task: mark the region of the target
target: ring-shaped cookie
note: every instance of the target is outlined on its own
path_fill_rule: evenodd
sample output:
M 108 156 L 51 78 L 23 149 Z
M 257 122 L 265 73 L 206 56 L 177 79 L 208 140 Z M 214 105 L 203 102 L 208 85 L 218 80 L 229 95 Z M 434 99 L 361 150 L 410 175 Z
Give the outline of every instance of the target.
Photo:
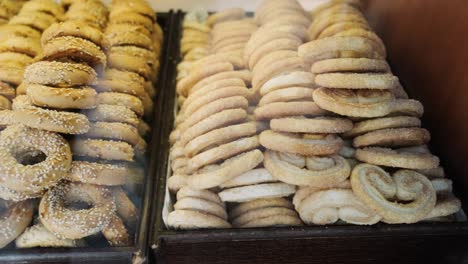
M 189 186 L 199 189 L 207 189 L 218 186 L 223 183 L 248 171 L 254 168 L 263 161 L 263 156 L 262 152 L 256 149 L 245 153 L 240 154 L 223 162 L 223 163 L 219 165 L 215 165 L 205 171 L 201 170 L 189 177 L 188 182 Z
M 225 189 L 218 194 L 223 202 L 246 202 L 258 199 L 269 199 L 273 198 L 286 197 L 292 195 L 296 190 L 296 186 L 284 183 L 263 183 L 259 184 L 256 184 Z
M 192 173 L 196 171 L 200 168 L 232 157 L 242 152 L 246 152 L 259 146 L 258 136 L 254 136 L 250 137 L 243 138 L 214 147 L 198 154 L 189 159 L 186 166 L 186 173 Z
M 425 218 L 432 210 L 436 203 L 436 193 L 430 181 L 425 176 L 414 171 L 406 170 L 401 170 L 397 171 L 391 176 L 380 167 L 368 164 L 361 164 L 354 167 L 351 176 L 351 182 L 352 188 L 357 197 L 381 216 L 386 223 L 415 223 Z M 395 201 L 403 201 L 403 204 Z
M 399 83 L 398 77 L 388 73 L 324 73 L 316 75 L 315 79 L 315 83 L 320 86 L 328 88 L 343 89 L 392 89 L 396 87 Z
M 333 184 L 346 180 L 349 176 L 351 170 L 349 165 L 344 158 L 336 155 L 330 156 L 327 158 L 334 163 L 332 164 L 326 164 L 328 168 L 318 170 L 314 170 L 306 168 L 300 168 L 282 159 L 278 152 L 269 150 L 266 150 L 265 155 L 264 166 L 273 176 L 283 182 L 295 185 L 303 185 L 321 187 L 331 186 Z M 331 165 L 331 167 L 327 165 Z
M 369 146 L 392 147 L 397 147 L 414 146 L 421 145 L 425 144 L 430 141 L 430 133 L 426 129 L 420 128 L 391 128 L 389 129 L 383 129 L 374 131 L 358 136 L 353 139 L 353 147 L 360 148 Z
M 319 133 L 325 134 L 334 133 L 342 133 L 351 130 L 353 126 L 353 124 L 351 120 L 345 118 L 329 117 L 302 118 L 302 117 L 287 117 L 283 118 L 272 119 L 270 122 L 270 126 L 272 130 L 280 132 L 299 133 L 310 133 L 314 134 Z
M 262 106 L 270 103 L 277 102 L 283 102 L 305 100 L 310 99 L 312 102 L 313 98 L 313 89 L 304 87 L 288 87 L 276 90 L 275 90 L 264 95 L 259 102 L 258 106 Z
M 343 145 L 343 141 L 335 135 L 312 135 L 313 137 L 306 135 L 299 135 L 291 133 L 283 133 L 270 130 L 266 130 L 261 133 L 259 137 L 261 145 L 268 149 L 277 151 L 303 155 L 307 156 L 314 155 L 331 155 L 337 153 Z
M 243 137 L 250 136 L 255 134 L 257 130 L 256 123 L 254 122 L 248 122 L 224 127 L 212 130 L 193 139 L 188 142 L 185 146 L 184 151 L 186 156 L 190 158 L 196 155 L 202 151 L 202 150 L 207 149 L 212 146 L 216 146 L 225 142 L 231 141 Z
M 410 169 L 430 169 L 435 168 L 439 166 L 439 158 L 429 153 L 412 153 L 412 152 L 393 150 L 388 148 L 368 147 L 370 148 L 358 149 L 357 148 L 355 156 L 358 160 L 372 164 L 391 167 Z
M 383 129 L 394 128 L 421 127 L 421 122 L 419 118 L 407 116 L 396 116 L 394 117 L 386 117 L 366 120 L 359 122 L 354 123 L 354 127 L 349 131 L 343 134 L 344 137 L 354 137 L 362 135 L 372 131 Z
M 225 220 L 217 216 L 193 210 L 175 210 L 170 212 L 167 219 L 168 226 L 172 228 L 179 229 L 190 229 L 213 228 L 231 228 L 231 224 Z
M 394 107 L 394 97 L 391 92 L 384 90 L 367 90 L 359 89 L 355 90 L 337 89 L 330 89 L 321 87 L 315 90 L 313 97 L 318 106 L 326 110 L 342 115 L 354 117 L 379 117 L 387 115 L 391 112 Z
M 257 120 L 262 120 L 275 118 L 279 118 L 291 116 L 307 115 L 308 116 L 320 116 L 327 115 L 329 112 L 319 107 L 315 102 L 307 101 L 294 101 L 290 102 L 276 102 L 264 105 L 255 109 L 254 113 Z

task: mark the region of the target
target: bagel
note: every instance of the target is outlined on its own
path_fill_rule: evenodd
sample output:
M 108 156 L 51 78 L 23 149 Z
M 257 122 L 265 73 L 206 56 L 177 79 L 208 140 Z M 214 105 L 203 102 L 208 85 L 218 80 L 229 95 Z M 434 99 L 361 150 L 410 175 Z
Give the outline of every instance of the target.
M 71 181 L 76 182 L 87 183 L 91 184 L 111 186 L 120 185 L 125 185 L 127 176 L 131 173 L 129 167 L 124 165 L 116 164 L 97 163 L 93 162 L 81 161 L 73 161 L 71 164 L 71 168 L 69 173 L 67 174 L 66 178 Z
M 39 216 L 41 221 L 48 230 L 62 237 L 70 239 L 79 239 L 96 233 L 101 231 L 109 225 L 116 210 L 115 202 L 111 193 L 107 188 L 101 186 L 78 183 L 70 183 L 66 184 L 59 184 L 50 189 L 42 198 L 39 207 Z M 88 209 L 74 210 L 66 206 L 69 202 L 82 201 L 93 206 Z
M 57 18 L 49 14 L 41 12 L 34 12 L 28 11 L 30 12 L 21 12 L 17 15 L 12 18 L 8 23 L 12 25 L 23 25 L 28 26 L 37 31 L 42 32 L 47 29 L 50 25 L 57 22 Z
M 76 138 L 70 143 L 73 155 L 77 156 L 86 157 L 96 158 L 110 160 L 133 161 L 134 154 L 134 150 L 128 143 L 124 142 L 107 140 L 91 139 L 86 139 Z
M 137 97 L 132 95 L 120 93 L 112 92 L 102 92 L 104 93 L 99 93 L 97 96 L 97 104 L 115 105 L 119 106 L 120 105 L 124 106 L 128 108 L 134 112 L 139 116 L 142 116 L 144 113 L 143 104 L 141 100 Z
M 36 39 L 35 39 L 28 37 L 22 37 L 17 36 L 2 40 L 0 43 L 0 52 L 12 52 L 21 53 L 29 56 L 34 57 L 40 53 L 41 51 L 41 47 L 40 42 Z
M 87 110 L 86 109 L 85 113 L 89 120 L 94 122 L 98 121 L 111 122 L 119 122 L 129 124 L 136 127 L 138 126 L 140 122 L 137 115 L 129 108 L 125 106 L 119 105 L 115 105 L 99 104 L 95 109 Z
M 21 125 L 11 125 L 1 132 L 0 137 L 0 169 L 3 173 L 0 177 L 0 184 L 3 186 L 19 192 L 36 193 L 46 189 L 52 186 L 65 177 L 71 166 L 71 152 L 67 141 L 60 135 L 42 130 L 31 128 Z M 18 161 L 15 156 L 21 153 L 21 151 L 31 151 L 31 150 L 43 152 L 46 157 L 44 161 L 29 166 L 25 166 Z
M 17 122 L 28 126 L 34 128 L 61 133 L 70 134 L 79 134 L 86 133 L 89 129 L 89 122 L 87 117 L 82 114 L 70 112 L 66 112 L 44 109 L 32 105 L 27 96 L 22 95 L 15 98 L 13 102 L 13 108 L 15 111 L 15 118 Z
M 92 42 L 97 45 L 101 47 L 106 47 L 106 44 L 104 42 L 104 37 L 101 31 L 94 27 L 90 26 L 86 23 L 82 21 L 74 20 L 67 21 L 53 24 L 44 31 L 41 37 L 41 41 L 42 45 L 44 45 L 53 39 L 59 37 L 69 36 L 73 37 L 82 38 Z
M 80 38 L 69 36 L 63 36 L 54 38 L 46 43 L 43 47 L 43 51 L 41 59 L 52 61 L 52 60 L 69 59 L 80 62 L 84 62 L 88 64 L 92 67 L 100 71 L 105 68 L 107 60 L 104 53 L 97 45 L 90 41 Z
M 38 84 L 29 83 L 25 83 L 26 87 L 26 92 L 32 103 L 37 106 L 58 109 L 91 109 L 96 107 L 96 92 L 93 88 L 85 86 L 80 88 L 56 88 Z
M 56 87 L 71 87 L 96 84 L 95 83 L 97 75 L 93 68 L 85 64 L 50 61 L 41 61 L 32 64 L 25 68 L 24 80 L 27 82 L 48 85 Z
M 34 207 L 32 200 L 15 203 L 0 200 L 0 207 L 3 209 L 0 215 L 0 248 L 4 248 L 6 246 L 12 241 L 16 239 L 28 226 L 32 219 Z

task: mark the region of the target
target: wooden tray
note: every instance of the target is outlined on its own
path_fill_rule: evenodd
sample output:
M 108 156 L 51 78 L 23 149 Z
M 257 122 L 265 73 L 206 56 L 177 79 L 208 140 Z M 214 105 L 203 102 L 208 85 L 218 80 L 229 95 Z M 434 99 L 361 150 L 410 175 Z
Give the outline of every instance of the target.
M 165 90 L 164 125 L 157 173 L 158 177 L 157 196 L 153 197 L 156 207 L 155 217 L 151 219 L 150 242 L 152 249 L 151 262 L 162 263 L 468 263 L 468 222 L 450 223 L 421 223 L 409 225 L 393 225 L 379 224 L 372 226 L 335 225 L 329 226 L 310 226 L 298 228 L 272 228 L 184 231 L 166 230 L 162 217 L 170 145 L 168 139 L 174 119 L 176 65 L 180 58 L 179 45 L 183 13 L 179 11 L 175 16 L 173 37 L 170 41 L 170 64 L 167 70 L 168 85 Z M 371 23 L 387 45 L 389 60 L 396 75 L 400 77 L 411 97 L 422 101 L 427 111 L 422 122 L 433 134 L 432 148 L 440 157 L 449 177 L 454 181 L 455 193 L 463 202 L 466 212 L 468 185 L 467 167 L 463 164 L 468 157 L 468 121 L 465 109 L 468 104 L 468 52 L 466 48 L 468 42 L 467 26 L 468 4 L 460 0 L 446 2 L 434 0 L 426 1 L 374 1 L 365 1 L 366 11 Z

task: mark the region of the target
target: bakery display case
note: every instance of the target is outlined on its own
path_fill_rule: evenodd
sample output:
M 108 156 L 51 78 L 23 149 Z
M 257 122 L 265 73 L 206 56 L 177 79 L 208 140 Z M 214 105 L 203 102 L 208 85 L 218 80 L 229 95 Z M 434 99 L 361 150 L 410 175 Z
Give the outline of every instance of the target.
M 164 82 L 168 60 L 166 38 L 171 35 L 172 13 L 156 13 L 146 1 L 110 1 L 88 0 L 68 1 L 32 0 L 28 1 L 1 1 L 0 50 L 1 147 L 0 176 L 0 263 L 120 263 L 145 263 L 148 249 L 147 241 L 149 217 L 152 211 L 150 200 L 154 186 L 157 150 L 160 143 L 159 130 L 162 126 L 161 109 L 163 98 L 157 93 Z
M 463 209 L 466 199 L 464 195 L 463 159 L 457 153 L 465 153 L 465 147 L 457 142 L 462 138 L 459 124 L 445 111 L 453 111 L 452 116 L 463 116 L 463 96 L 454 100 L 452 92 L 463 94 L 465 61 L 459 39 L 463 29 L 456 26 L 444 31 L 455 20 L 462 20 L 468 8 L 461 1 L 453 1 L 442 7 L 440 2 L 368 1 L 332 1 L 346 6 L 326 5 L 312 11 L 311 22 L 283 11 L 265 7 L 268 0 L 259 5 L 268 11 L 249 13 L 235 9 L 227 9 L 216 12 L 179 12 L 177 30 L 171 46 L 172 65 L 168 69 L 168 90 L 164 116 L 170 125 L 163 130 L 158 183 L 154 224 L 151 228 L 152 260 L 158 263 L 307 263 L 464 263 L 467 257 L 468 229 Z M 331 154 L 346 158 L 352 172 L 345 172 L 339 159 Z M 392 188 L 420 193 L 410 198 Z M 428 56 L 442 48 L 456 53 Z M 307 25 L 307 37 L 302 37 L 298 25 Z M 434 202 L 422 193 L 432 188 Z M 312 173 L 323 170 L 334 167 L 334 173 Z M 352 181 L 337 180 L 341 172 Z M 251 132 L 247 132 L 249 122 L 257 122 Z M 435 203 L 426 212 L 422 214 L 427 203 Z M 283 8 L 298 11 L 296 7 L 284 4 Z M 382 105 L 387 95 L 393 103 Z M 237 96 L 247 100 L 228 101 Z M 301 161 L 298 155 L 306 157 L 305 166 Z M 219 92 L 229 86 L 230 93 Z M 449 80 L 441 76 L 448 71 Z M 336 146 L 337 137 L 344 141 Z M 455 153 L 450 144 L 458 145 Z M 343 118 L 353 121 L 351 127 Z M 251 135 L 259 135 L 257 143 Z M 255 151 L 263 152 L 263 160 Z M 225 80 L 238 78 L 241 82 Z M 256 25 L 251 28 L 252 16 Z M 240 49 L 241 56 L 233 56 Z M 307 63 L 304 67 L 298 57 Z
M 179 1 L 147 0 L 0 0 L 0 263 L 431 263 L 468 263 L 467 179 L 465 163 L 468 154 L 467 121 L 465 112 L 468 60 L 466 25 L 468 6 L 464 1 L 291 0 L 224 1 L 220 0 Z

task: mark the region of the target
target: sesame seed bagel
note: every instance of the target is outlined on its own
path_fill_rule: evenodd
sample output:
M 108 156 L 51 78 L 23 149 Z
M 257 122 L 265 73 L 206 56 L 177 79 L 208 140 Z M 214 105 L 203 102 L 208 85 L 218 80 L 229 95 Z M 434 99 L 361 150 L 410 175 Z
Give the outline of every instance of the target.
M 89 129 L 89 122 L 87 117 L 83 114 L 43 109 L 39 107 L 33 106 L 28 97 L 22 94 L 14 99 L 12 107 L 13 108 L 16 121 L 30 127 L 55 132 L 67 134 L 81 134 L 86 133 Z
M 0 248 L 4 247 L 19 236 L 27 227 L 30 223 L 32 219 L 33 213 L 33 204 L 32 200 L 16 203 L 0 200 L 0 208 L 4 209 L 0 215 Z
M 136 127 L 140 122 L 137 115 L 131 109 L 121 105 L 116 105 L 100 104 L 94 109 L 88 110 L 87 109 L 85 113 L 89 120 L 94 122 L 98 121 L 115 122 L 119 122 L 128 124 L 132 125 Z
M 16 90 L 12 86 L 7 83 L 3 82 L 0 81 L 0 95 L 1 95 L 11 100 L 16 96 Z
M 26 25 L 16 24 L 8 24 L 6 25 L 2 25 L 1 29 L 2 31 L 2 35 L 0 36 L 0 40 L 2 40 L 15 36 L 23 37 L 27 37 L 35 39 L 39 39 L 41 36 L 40 32 Z
M 54 38 L 49 41 L 43 46 L 43 50 L 42 59 L 52 61 L 50 60 L 70 59 L 75 61 L 84 62 L 88 64 L 94 68 L 97 68 L 99 72 L 105 67 L 107 62 L 106 57 L 104 53 L 97 45 L 90 41 L 80 38 L 68 36 L 58 37 Z
M 142 116 L 144 113 L 143 105 L 141 100 L 137 97 L 132 95 L 122 93 L 112 92 L 102 92 L 104 93 L 99 93 L 97 96 L 97 100 L 98 104 L 115 105 L 119 106 L 120 105 L 124 106 L 130 109 L 134 112 L 139 116 Z
M 115 140 L 127 142 L 143 152 L 145 152 L 146 148 L 146 143 L 142 137 L 140 136 L 136 127 L 124 123 L 112 122 L 98 122 L 94 123 L 91 123 L 89 131 L 84 135 L 91 138 L 97 138 Z
M 131 145 L 125 142 L 117 141 L 106 140 L 92 139 L 85 139 L 77 138 L 72 141 L 71 145 L 72 151 L 74 156 L 88 157 L 110 160 L 133 161 L 134 154 L 134 150 Z
M 111 221 L 106 228 L 103 229 L 102 232 L 103 235 L 111 246 L 130 246 L 132 243 L 130 236 L 127 229 L 124 224 L 124 223 L 120 217 L 114 214 L 111 218 Z
M 138 209 L 127 195 L 124 190 L 120 187 L 113 187 L 112 190 L 116 203 L 117 208 L 117 212 L 118 214 L 127 225 L 131 228 L 135 228 L 136 226 L 139 215 L 139 211 Z
M 114 164 L 99 163 L 83 161 L 73 161 L 71 165 L 71 169 L 66 178 L 74 182 L 88 183 L 91 184 L 111 186 L 120 185 L 124 185 L 126 182 L 126 177 L 131 173 L 129 167 L 124 165 Z
M 101 47 L 105 47 L 104 38 L 102 32 L 98 29 L 94 27 L 90 26 L 86 23 L 82 21 L 76 20 L 67 21 L 53 24 L 43 32 L 41 39 L 42 46 L 51 40 L 57 37 L 69 36 L 81 38 L 88 40 Z
M 17 15 L 12 18 L 8 23 L 14 25 L 23 25 L 28 26 L 37 31 L 42 32 L 46 29 L 52 24 L 57 22 L 59 20 L 53 16 L 49 14 L 41 12 L 33 12 L 28 11 L 24 12 L 21 12 Z
M 62 237 L 72 239 L 79 239 L 96 233 L 101 231 L 108 226 L 116 209 L 115 203 L 112 194 L 107 188 L 95 185 L 76 183 L 70 183 L 66 184 L 60 184 L 52 188 L 45 194 L 41 200 L 39 208 L 39 216 L 41 221 L 46 227 L 50 231 Z M 88 209 L 75 210 L 67 208 L 66 204 L 72 202 L 81 201 L 91 205 L 92 207 Z
M 41 191 L 54 185 L 66 175 L 71 165 L 71 152 L 67 141 L 60 135 L 42 130 L 31 128 L 21 125 L 13 125 L 8 127 L 0 133 L 0 169 L 2 173 L 0 180 L 1 185 L 16 191 L 30 193 L 36 193 Z M 23 152 L 27 152 L 32 150 L 36 150 L 45 154 L 46 158 L 44 161 L 31 165 L 25 166 L 17 161 L 16 157 Z
M 5 200 L 18 202 L 36 198 L 42 197 L 44 193 L 44 191 L 43 191 L 36 193 L 31 193 L 19 192 L 6 187 L 4 187 L 0 185 L 0 198 Z
M 23 78 L 24 69 L 25 65 L 18 61 L 11 60 L 9 61 L 1 61 L 0 64 L 0 79 L 1 81 L 15 85 L 15 86 L 18 85 L 22 82 Z
M 64 11 L 63 7 L 52 0 L 45 0 L 41 1 L 29 1 L 23 5 L 22 9 L 21 7 L 21 12 L 40 12 L 48 14 L 57 17 L 59 17 L 63 15 Z
M 11 103 L 8 98 L 7 98 L 2 95 L 0 95 L 0 110 L 6 110 L 11 109 Z
M 32 103 L 37 106 L 58 109 L 90 109 L 96 107 L 96 92 L 93 88 L 85 86 L 81 88 L 56 88 L 44 85 L 30 83 L 26 83 L 26 92 Z
M 77 63 L 72 63 L 52 61 L 41 61 L 32 64 L 25 68 L 24 79 L 27 82 L 53 86 L 56 87 L 72 87 L 84 85 L 90 85 L 95 83 L 97 75 L 93 68 L 85 64 Z

